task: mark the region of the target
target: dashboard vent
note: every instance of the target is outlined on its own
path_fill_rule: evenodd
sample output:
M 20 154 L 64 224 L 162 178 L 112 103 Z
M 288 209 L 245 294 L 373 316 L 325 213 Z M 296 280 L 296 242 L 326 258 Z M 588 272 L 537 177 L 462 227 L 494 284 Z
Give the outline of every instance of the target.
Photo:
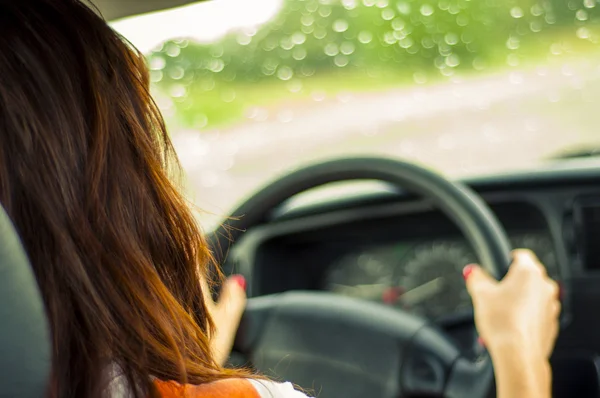
M 577 249 L 584 269 L 592 271 L 596 271 L 600 270 L 600 197 L 588 197 L 584 198 L 580 198 L 576 201 L 574 209 L 574 217 L 577 240 Z

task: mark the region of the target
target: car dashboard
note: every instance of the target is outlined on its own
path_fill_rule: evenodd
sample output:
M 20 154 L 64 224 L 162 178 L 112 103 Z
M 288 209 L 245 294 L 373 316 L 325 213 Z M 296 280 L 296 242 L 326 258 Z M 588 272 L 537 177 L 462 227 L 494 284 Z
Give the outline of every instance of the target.
M 226 272 L 240 272 L 248 278 L 250 297 L 281 293 L 292 290 L 322 290 L 377 302 L 419 315 L 435 322 L 467 350 L 473 350 L 473 320 L 471 302 L 466 290 L 461 270 L 467 264 L 478 262 L 475 252 L 453 223 L 426 200 L 401 191 L 388 190 L 307 205 L 295 206 L 289 203 L 274 213 L 268 223 L 249 230 L 234 246 L 226 264 Z M 484 198 L 506 230 L 513 246 L 532 249 L 545 265 L 550 276 L 559 281 L 564 288 L 562 328 L 553 360 L 555 372 L 555 396 L 599 396 L 600 317 L 594 309 L 600 305 L 600 167 L 575 166 L 565 162 L 558 167 L 462 181 Z

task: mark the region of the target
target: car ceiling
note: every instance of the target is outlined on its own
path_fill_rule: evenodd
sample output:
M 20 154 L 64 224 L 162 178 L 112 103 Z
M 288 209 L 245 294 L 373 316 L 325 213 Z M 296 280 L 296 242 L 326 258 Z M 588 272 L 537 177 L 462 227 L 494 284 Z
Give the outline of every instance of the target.
M 91 0 L 92 3 L 96 5 L 106 20 L 114 20 L 141 14 L 164 10 L 172 8 L 178 7 L 201 1 L 199 0 Z

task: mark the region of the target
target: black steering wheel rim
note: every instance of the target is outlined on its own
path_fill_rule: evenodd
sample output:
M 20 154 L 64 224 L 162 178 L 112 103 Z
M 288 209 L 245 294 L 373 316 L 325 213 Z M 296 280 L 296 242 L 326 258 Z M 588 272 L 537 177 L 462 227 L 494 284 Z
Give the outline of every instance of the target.
M 357 302 L 348 303 L 345 298 L 315 293 L 289 293 L 273 297 L 250 299 L 236 342 L 237 349 L 251 356 L 258 351 L 267 354 L 274 344 L 259 337 L 262 333 L 277 341 L 279 334 L 292 334 L 296 331 L 286 327 L 285 323 L 295 323 L 296 330 L 303 328 L 302 323 L 310 324 L 315 316 L 334 329 L 343 324 L 364 331 L 363 338 L 371 329 L 382 338 L 390 338 L 394 346 L 403 345 L 401 352 L 408 358 L 402 362 L 402 391 L 393 388 L 381 394 L 390 397 L 409 392 L 441 394 L 448 397 L 461 396 L 483 397 L 491 387 L 494 378 L 490 358 L 475 364 L 461 357 L 453 344 L 433 325 L 406 314 L 387 313 L 387 317 L 379 317 L 379 325 L 369 325 L 368 316 L 382 312 L 381 306 Z M 389 183 L 428 199 L 455 222 L 475 250 L 482 266 L 494 277 L 501 279 L 507 271 L 510 261 L 510 246 L 506 233 L 491 210 L 479 196 L 467 187 L 447 180 L 435 173 L 414 164 L 392 159 L 376 158 L 352 158 L 335 160 L 300 169 L 274 182 L 253 196 L 232 213 L 237 218 L 230 218 L 221 230 L 211 235 L 219 258 L 243 232 L 266 222 L 272 211 L 286 200 L 299 193 L 332 182 L 356 180 L 376 180 Z M 427 381 L 420 380 L 409 370 L 425 359 L 442 372 L 441 379 L 429 386 Z M 337 318 L 328 316 L 343 308 Z M 292 346 L 295 340 L 284 340 Z M 306 372 L 308 365 L 298 371 Z M 356 322 L 352 317 L 356 315 L 360 319 Z M 403 330 L 392 332 L 394 328 Z M 416 382 L 409 377 L 416 377 Z
M 300 193 L 333 182 L 359 180 L 377 180 L 392 184 L 429 199 L 456 223 L 475 250 L 482 266 L 495 278 L 500 279 L 504 276 L 510 263 L 510 245 L 506 232 L 493 213 L 481 198 L 469 188 L 456 182 L 451 182 L 438 174 L 411 163 L 394 159 L 363 157 L 339 159 L 325 162 L 299 169 L 269 184 L 260 190 L 232 212 L 231 216 L 210 236 L 218 263 L 222 261 L 231 246 L 243 233 L 251 228 L 265 223 L 273 210 L 287 200 Z

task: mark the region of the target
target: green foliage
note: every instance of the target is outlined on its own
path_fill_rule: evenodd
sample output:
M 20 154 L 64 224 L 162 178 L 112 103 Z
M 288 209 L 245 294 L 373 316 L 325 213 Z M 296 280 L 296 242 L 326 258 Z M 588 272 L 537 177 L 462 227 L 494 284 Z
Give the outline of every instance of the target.
M 436 2 L 423 0 L 286 0 L 283 8 L 273 20 L 257 29 L 233 32 L 215 43 L 205 45 L 184 40 L 168 42 L 149 56 L 153 79 L 160 90 L 173 98 L 178 118 L 187 127 L 199 128 L 234 122 L 252 105 L 269 105 L 283 100 L 306 97 L 316 90 L 332 93 L 344 90 L 360 91 L 392 86 L 407 81 L 423 84 L 445 76 L 506 66 L 516 66 L 567 51 L 595 49 L 598 37 L 594 30 L 600 19 L 595 0 L 440 0 Z

